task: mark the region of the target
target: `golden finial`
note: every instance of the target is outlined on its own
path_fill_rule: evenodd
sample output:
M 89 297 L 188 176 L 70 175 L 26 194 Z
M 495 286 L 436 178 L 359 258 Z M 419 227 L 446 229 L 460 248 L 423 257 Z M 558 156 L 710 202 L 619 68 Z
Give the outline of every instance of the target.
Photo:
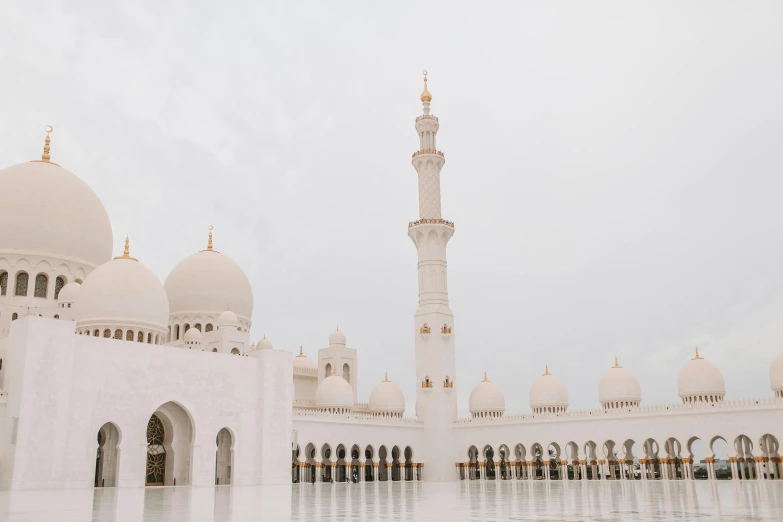
M 209 251 L 213 251 L 213 241 L 212 232 L 214 228 L 213 225 L 209 225 L 209 230 L 208 241 L 207 250 Z
M 696 347 L 695 350 L 695 357 L 694 355 L 693 360 L 702 359 L 699 354 L 698 347 Z
M 51 125 L 47 125 L 45 128 L 47 135 L 45 139 L 44 151 L 41 159 L 45 162 L 49 162 L 50 158 L 50 133 L 53 132 L 53 128 Z
M 546 376 L 544 375 L 550 375 L 548 368 L 548 364 L 546 365 L 545 366 L 545 374 L 542 375 Z
M 617 356 L 615 356 L 614 359 L 615 363 L 614 368 L 621 368 L 621 366 L 619 364 Z
M 385 377 L 383 382 L 391 382 L 388 379 L 388 372 L 385 372 Z
M 301 344 L 300 346 L 300 348 L 299 355 L 296 357 L 304 357 L 303 353 L 303 349 Z
M 488 380 L 486 371 L 484 371 L 484 377 L 482 381 L 483 382 L 489 382 L 489 380 Z
M 431 102 L 432 98 L 432 94 L 428 91 L 427 86 L 427 74 L 428 74 L 426 70 L 423 71 L 424 79 L 424 88 L 420 98 L 422 102 Z
M 336 366 L 332 368 L 332 374 L 330 375 L 336 376 L 337 374 L 336 370 Z
M 124 251 L 122 256 L 118 256 L 113 259 L 127 259 L 137 261 L 137 259 L 130 256 L 129 247 L 129 238 L 126 234 L 125 242 Z

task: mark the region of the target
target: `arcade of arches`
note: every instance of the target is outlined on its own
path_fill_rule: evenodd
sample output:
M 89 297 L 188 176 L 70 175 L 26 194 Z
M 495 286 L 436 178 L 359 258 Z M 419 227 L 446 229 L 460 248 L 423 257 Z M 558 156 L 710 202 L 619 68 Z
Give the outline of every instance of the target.
M 782 480 L 783 468 L 778 439 L 772 435 L 764 434 L 755 447 L 749 436 L 739 435 L 729 444 L 722 436 L 716 436 L 707 442 L 693 436 L 683 444 L 676 438 L 669 438 L 660 445 L 655 439 L 647 439 L 639 443 L 630 439 L 618 444 L 610 439 L 600 446 L 591 440 L 581 446 L 572 441 L 562 448 L 556 442 L 546 446 L 536 443 L 527 448 L 523 444 L 491 446 L 471 446 L 467 452 L 468 461 L 455 463 L 458 480 L 689 480 L 699 479 Z M 694 450 L 697 445 L 709 456 L 694 464 Z M 725 448 L 722 454 L 717 454 L 721 445 Z
M 402 451 L 396 444 L 389 449 L 384 444 L 376 450 L 372 445 L 361 447 L 355 444 L 351 446 L 340 444 L 333 450 L 329 443 L 317 448 L 313 443 L 309 443 L 302 449 L 298 444 L 292 452 L 292 482 L 297 483 L 338 482 L 412 481 L 422 480 L 423 464 L 414 462 L 412 448 L 407 445 Z
M 193 426 L 190 415 L 178 404 L 170 402 L 158 408 L 149 418 L 146 429 L 146 456 L 145 486 L 190 485 L 190 464 L 192 460 Z M 118 480 L 121 431 L 115 423 L 107 422 L 98 430 L 94 487 L 117 487 Z M 224 427 L 216 434 L 215 473 L 215 485 L 231 485 L 234 457 L 234 437 L 231 431 Z

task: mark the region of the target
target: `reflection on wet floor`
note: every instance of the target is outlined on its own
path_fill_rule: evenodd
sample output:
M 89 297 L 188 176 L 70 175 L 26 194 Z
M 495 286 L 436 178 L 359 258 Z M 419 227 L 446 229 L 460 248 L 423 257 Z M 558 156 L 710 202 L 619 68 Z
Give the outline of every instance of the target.
M 255 487 L 162 487 L 154 488 L 0 492 L 0 521 L 148 521 L 309 521 L 347 520 L 364 521 L 396 520 L 403 521 L 500 521 L 648 521 L 783 520 L 783 481 L 686 481 L 588 482 L 470 481 L 457 483 L 390 482 L 351 484 L 307 484 Z

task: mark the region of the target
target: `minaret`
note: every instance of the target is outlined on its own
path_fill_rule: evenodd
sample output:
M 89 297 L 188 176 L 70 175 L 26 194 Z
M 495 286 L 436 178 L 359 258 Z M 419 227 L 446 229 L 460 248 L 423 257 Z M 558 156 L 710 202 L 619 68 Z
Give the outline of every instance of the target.
M 417 118 L 415 124 L 419 139 L 419 150 L 413 154 L 412 163 L 418 174 L 419 200 L 419 219 L 408 224 L 408 234 L 417 248 L 418 256 L 419 305 L 414 316 L 414 324 L 417 382 L 416 414 L 425 424 L 426 458 L 423 479 L 429 481 L 446 481 L 455 480 L 454 456 L 450 453 L 450 438 L 457 413 L 456 392 L 453 386 L 456 372 L 453 315 L 448 302 L 446 247 L 454 232 L 454 224 L 441 218 L 440 173 L 445 161 L 444 154 L 436 149 L 436 137 L 439 126 L 438 118 L 430 114 L 431 95 L 427 87 L 427 75 L 424 71 L 424 89 L 421 95 L 423 114 Z

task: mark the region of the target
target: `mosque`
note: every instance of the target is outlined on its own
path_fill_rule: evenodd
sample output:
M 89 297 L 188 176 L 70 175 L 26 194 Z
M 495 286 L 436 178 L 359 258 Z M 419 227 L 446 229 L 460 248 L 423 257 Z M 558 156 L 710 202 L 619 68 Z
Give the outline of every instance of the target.
M 6 489 L 39 489 L 204 485 L 244 485 L 328 482 L 361 482 L 495 480 L 664 480 L 723 479 L 780 480 L 783 469 L 778 445 L 783 422 L 783 353 L 769 367 L 771 392 L 767 397 L 725 400 L 726 387 L 720 370 L 696 350 L 679 371 L 678 388 L 681 404 L 644 405 L 638 380 L 616 360 L 597 384 L 600 408 L 570 411 L 568 390 L 549 368 L 530 386 L 530 412 L 507 414 L 503 392 L 485 375 L 469 394 L 469 418 L 458 418 L 455 345 L 457 330 L 448 297 L 446 250 L 456 225 L 441 216 L 440 174 L 446 158 L 435 144 L 440 122 L 430 111 L 431 98 L 425 73 L 421 115 L 414 121 L 420 144 L 411 159 L 418 176 L 419 216 L 407 228 L 418 255 L 418 306 L 414 313 L 412 329 L 417 387 L 414 415 L 407 417 L 402 391 L 386 375 L 363 403 L 357 395 L 358 351 L 349 346 L 345 332 L 336 329 L 314 359 L 275 348 L 267 337 L 251 342 L 253 290 L 242 268 L 214 247 L 211 230 L 205 247 L 177 264 L 163 283 L 133 255 L 130 240 L 124 237 L 124 254 L 111 259 L 114 239 L 107 212 L 96 194 L 81 179 L 52 160 L 49 126 L 41 159 L 0 169 L 6 196 L 0 214 L 0 320 L 0 486 Z M 717 441 L 727 446 L 729 471 L 715 466 Z M 707 455 L 704 468 L 694 464 L 694 444 L 701 444 Z

